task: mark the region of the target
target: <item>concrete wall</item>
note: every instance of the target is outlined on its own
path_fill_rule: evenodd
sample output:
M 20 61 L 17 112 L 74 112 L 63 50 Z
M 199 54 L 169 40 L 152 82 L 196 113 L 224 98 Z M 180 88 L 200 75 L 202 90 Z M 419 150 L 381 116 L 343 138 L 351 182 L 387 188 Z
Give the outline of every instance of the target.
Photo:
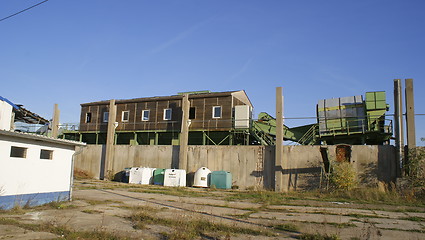
M 283 174 L 283 177 L 289 177 L 290 189 L 298 190 L 319 188 L 323 164 L 321 150 L 321 146 L 283 146 L 283 161 L 288 161 L 288 168 L 283 170 L 280 163 L 275 163 L 275 146 L 198 146 L 190 145 L 188 149 L 188 173 L 194 172 L 201 167 L 206 167 L 213 171 L 222 170 L 231 172 L 233 176 L 233 184 L 243 188 L 251 188 L 274 189 L 275 183 L 275 174 Z M 350 146 L 350 161 L 358 172 L 360 183 L 375 187 L 378 181 L 390 182 L 395 180 L 396 168 L 393 146 Z M 161 146 L 141 145 L 137 146 L 123 145 L 115 145 L 114 162 L 112 172 L 115 174 L 127 167 L 138 166 L 160 168 L 178 168 L 179 146 Z M 88 145 L 76 156 L 75 167 L 86 171 L 96 177 L 101 179 L 102 160 L 104 156 L 104 148 L 100 145 Z M 336 146 L 328 146 L 328 155 L 330 159 L 336 159 Z

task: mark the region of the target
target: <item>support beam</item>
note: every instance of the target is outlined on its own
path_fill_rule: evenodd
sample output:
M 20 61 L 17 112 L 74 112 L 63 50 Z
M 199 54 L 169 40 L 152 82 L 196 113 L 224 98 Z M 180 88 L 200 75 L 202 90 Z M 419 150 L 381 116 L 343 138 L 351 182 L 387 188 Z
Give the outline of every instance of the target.
M 394 79 L 394 107 L 395 105 L 394 114 L 394 120 L 395 136 L 396 158 L 398 162 L 399 166 L 398 170 L 403 168 L 403 157 L 404 139 L 402 111 L 402 101 L 401 80 L 399 79 Z M 403 174 L 403 170 L 397 174 L 400 176 Z
M 182 104 L 182 121 L 180 137 L 180 141 L 179 162 L 179 169 L 183 169 L 187 171 L 189 171 L 187 164 L 188 139 L 188 135 L 189 125 L 188 121 L 189 119 L 189 112 L 190 106 L 189 97 L 188 93 L 183 95 Z
M 274 167 L 275 165 L 275 177 L 276 181 L 275 186 L 275 191 L 283 192 L 287 192 L 289 189 L 289 174 L 287 173 L 288 167 L 287 162 L 283 160 L 283 94 L 282 87 L 277 87 L 276 90 L 276 133 L 275 162 Z
M 104 177 L 111 180 L 113 178 L 114 152 L 115 135 L 116 121 L 116 116 L 117 108 L 115 104 L 115 100 L 113 98 L 111 101 L 110 99 L 109 110 L 109 114 L 107 132 L 106 147 L 105 162 L 105 166 Z
M 58 107 L 58 104 L 54 104 L 53 118 L 52 125 L 52 136 L 53 138 L 57 138 L 58 137 L 59 129 L 59 125 L 60 111 Z
M 416 144 L 415 123 L 415 119 L 414 100 L 413 79 L 405 79 L 405 89 L 406 111 L 406 130 L 407 142 L 407 146 L 408 150 L 416 148 Z

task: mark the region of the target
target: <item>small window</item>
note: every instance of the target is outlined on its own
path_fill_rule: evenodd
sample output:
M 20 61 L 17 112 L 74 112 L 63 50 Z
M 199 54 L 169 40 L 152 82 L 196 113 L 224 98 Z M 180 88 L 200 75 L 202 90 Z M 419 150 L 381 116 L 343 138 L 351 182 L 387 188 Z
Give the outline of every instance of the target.
M 196 117 L 196 108 L 194 107 L 190 107 L 189 112 L 189 119 L 195 119 Z
M 122 122 L 128 122 L 129 120 L 129 111 L 122 111 Z
M 86 115 L 85 121 L 86 123 L 90 123 L 92 120 L 92 116 L 91 112 L 87 112 Z
M 171 120 L 172 118 L 172 109 L 170 108 L 166 109 L 164 109 L 164 113 L 163 120 Z
M 216 118 L 221 118 L 222 116 L 221 106 L 214 106 L 213 109 L 213 116 L 211 117 Z
M 40 159 L 44 159 L 51 160 L 53 159 L 53 152 L 52 150 L 48 150 L 42 149 L 40 153 Z
M 109 119 L 109 112 L 104 112 L 103 117 L 103 122 L 107 123 Z
M 142 110 L 142 121 L 149 121 L 150 111 L 151 110 Z
M 26 158 L 26 156 L 27 148 L 18 147 L 12 146 L 11 148 L 10 157 L 25 158 Z

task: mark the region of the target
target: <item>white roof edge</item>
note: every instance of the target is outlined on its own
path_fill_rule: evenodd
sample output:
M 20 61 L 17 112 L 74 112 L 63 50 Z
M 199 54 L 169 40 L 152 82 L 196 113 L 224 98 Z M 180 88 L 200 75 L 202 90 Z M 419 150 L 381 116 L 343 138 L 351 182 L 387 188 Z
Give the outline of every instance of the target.
M 17 137 L 22 138 L 35 140 L 48 142 L 66 145 L 81 146 L 85 146 L 86 144 L 87 143 L 69 140 L 52 138 L 53 137 L 48 137 L 41 135 L 26 133 L 16 132 L 4 130 L 0 130 L 0 135 L 3 135 Z

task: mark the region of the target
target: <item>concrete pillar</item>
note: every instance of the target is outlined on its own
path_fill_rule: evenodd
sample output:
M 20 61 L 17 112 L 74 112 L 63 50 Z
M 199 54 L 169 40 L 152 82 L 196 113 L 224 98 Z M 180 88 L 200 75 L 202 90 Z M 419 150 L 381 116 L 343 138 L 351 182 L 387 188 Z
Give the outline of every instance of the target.
M 405 79 L 405 89 L 406 111 L 406 129 L 407 143 L 408 150 L 416 148 L 416 143 L 415 124 L 415 120 L 414 101 L 413 80 L 414 79 Z
M 403 166 L 403 157 L 404 139 L 402 111 L 402 101 L 401 80 L 399 79 L 394 79 L 394 128 L 395 138 L 396 156 L 399 166 L 398 170 L 399 168 L 400 170 Z M 403 172 L 399 172 L 398 175 L 400 176 Z
M 283 96 L 282 87 L 277 87 L 276 90 L 276 132 L 275 165 L 274 163 L 275 169 L 275 191 L 283 192 L 287 192 L 289 189 L 289 177 L 288 179 L 289 174 L 285 174 L 288 170 L 288 166 L 287 162 L 283 161 Z
M 188 126 L 189 115 L 190 103 L 188 94 L 183 95 L 182 104 L 182 121 L 180 137 L 180 141 L 179 162 L 179 169 L 184 169 L 187 171 L 189 171 L 187 164 L 188 139 L 189 125 Z
M 54 104 L 54 108 L 52 122 L 52 136 L 53 138 L 57 138 L 59 133 L 59 125 L 60 111 L 58 107 L 58 104 Z
M 107 132 L 106 146 L 105 161 L 105 166 L 104 177 L 111 179 L 113 178 L 113 170 L 114 160 L 113 162 L 114 154 L 115 133 L 116 123 L 116 118 L 117 108 L 115 104 L 115 100 L 113 99 L 114 100 L 110 100 L 109 109 L 109 114 Z

